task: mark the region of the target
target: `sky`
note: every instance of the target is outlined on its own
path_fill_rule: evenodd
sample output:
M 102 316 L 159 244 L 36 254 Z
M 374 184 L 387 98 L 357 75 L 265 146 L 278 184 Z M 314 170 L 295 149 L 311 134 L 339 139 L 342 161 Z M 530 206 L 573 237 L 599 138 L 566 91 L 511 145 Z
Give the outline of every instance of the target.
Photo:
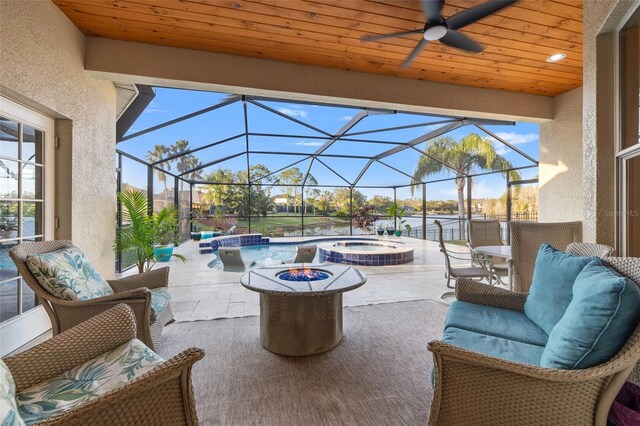
M 304 174 L 311 162 L 304 156 L 314 152 L 328 140 L 326 135 L 282 117 L 249 102 L 247 107 L 249 132 L 296 136 L 290 138 L 271 136 L 250 136 L 248 142 L 250 151 L 264 151 L 272 154 L 251 154 L 248 161 L 251 165 L 262 164 L 274 171 L 300 160 L 305 160 L 296 165 Z M 191 149 L 243 134 L 245 126 L 242 102 L 229 105 L 119 143 L 117 149 L 146 160 L 148 153 L 157 144 L 168 146 L 181 139 L 188 140 Z M 156 87 L 156 97 L 132 126 L 127 136 L 156 125 L 219 103 L 227 94 Z M 415 124 L 424 124 L 419 127 L 375 133 L 346 136 L 354 139 L 404 143 L 438 128 L 446 124 L 431 124 L 448 118 L 404 113 L 367 116 L 352 128 L 347 134 Z M 338 132 L 361 109 L 355 108 L 302 104 L 291 102 L 260 101 L 263 105 L 331 134 Z M 484 127 L 536 159 L 539 155 L 539 128 L 538 124 L 518 122 L 513 126 L 490 125 Z M 374 163 L 362 177 L 357 186 L 383 186 L 406 185 L 411 181 L 408 177 L 386 166 Z M 348 140 L 338 140 L 326 150 L 325 154 L 371 156 L 392 149 L 395 145 Z M 473 131 L 491 140 L 497 152 L 517 167 L 534 164 L 526 158 L 475 127 L 467 126 L 446 133 L 458 141 Z M 243 135 L 218 145 L 199 151 L 197 155 L 203 164 L 245 152 L 247 143 Z M 501 196 L 505 190 L 504 176 L 498 174 L 474 178 L 473 198 L 491 198 Z M 366 163 L 367 159 L 321 158 L 322 162 L 352 182 Z M 387 157 L 383 161 L 392 167 L 412 175 L 421 153 L 408 149 Z M 310 171 L 320 185 L 348 185 L 320 162 L 315 161 Z M 427 199 L 453 199 L 457 196 L 453 182 L 428 184 Z M 247 169 L 247 155 L 240 155 L 205 169 L 204 174 L 221 168 L 234 171 Z M 146 175 L 142 167 L 125 167 L 125 181 L 137 186 L 146 186 Z M 393 196 L 393 189 L 380 189 L 358 188 L 369 197 L 377 194 Z M 426 180 L 450 179 L 451 174 L 443 171 L 431 176 Z M 523 179 L 538 176 L 537 168 L 521 171 Z M 410 189 L 398 189 L 398 199 L 411 197 Z M 424 143 L 417 147 L 424 148 Z

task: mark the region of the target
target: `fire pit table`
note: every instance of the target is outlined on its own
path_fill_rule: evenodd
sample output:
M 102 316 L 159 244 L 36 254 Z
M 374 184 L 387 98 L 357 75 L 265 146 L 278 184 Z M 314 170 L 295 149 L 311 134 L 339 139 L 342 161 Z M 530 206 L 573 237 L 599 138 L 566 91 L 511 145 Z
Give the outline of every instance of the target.
M 244 287 L 260 293 L 260 333 L 262 346 L 273 353 L 290 356 L 305 356 L 326 352 L 339 344 L 343 336 L 342 323 L 342 293 L 358 288 L 366 282 L 366 275 L 353 267 L 331 264 L 293 264 L 267 267 L 252 270 L 241 276 L 241 283 Z

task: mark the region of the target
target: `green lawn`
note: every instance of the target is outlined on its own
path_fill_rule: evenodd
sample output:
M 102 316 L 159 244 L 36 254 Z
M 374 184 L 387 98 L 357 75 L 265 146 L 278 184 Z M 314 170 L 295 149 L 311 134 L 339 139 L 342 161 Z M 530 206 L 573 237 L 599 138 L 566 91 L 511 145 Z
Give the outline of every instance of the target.
M 258 219 L 252 217 L 251 224 L 251 231 L 259 233 L 261 232 L 265 233 L 265 232 L 279 228 L 301 227 L 302 221 L 301 216 L 285 215 L 273 215 L 275 216 L 262 217 Z M 309 217 L 305 216 L 304 221 L 305 226 L 314 225 L 344 225 L 349 223 L 348 220 L 332 217 Z M 248 227 L 248 221 L 244 220 L 238 222 L 238 227 Z

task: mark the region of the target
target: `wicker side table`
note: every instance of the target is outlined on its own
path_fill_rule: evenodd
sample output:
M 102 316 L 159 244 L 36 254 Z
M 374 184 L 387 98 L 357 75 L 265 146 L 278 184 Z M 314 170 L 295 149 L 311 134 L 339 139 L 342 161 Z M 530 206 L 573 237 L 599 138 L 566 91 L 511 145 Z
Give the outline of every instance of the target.
M 366 282 L 366 275 L 354 268 L 340 265 L 294 265 L 262 268 L 250 271 L 241 277 L 241 284 L 249 289 L 260 293 L 260 327 L 261 343 L 264 348 L 274 353 L 289 356 L 303 356 L 319 354 L 330 350 L 339 344 L 343 336 L 342 305 L 342 293 L 359 287 Z M 320 270 L 327 274 L 328 278 L 312 281 L 298 281 L 294 282 L 283 280 L 280 276 L 293 268 Z

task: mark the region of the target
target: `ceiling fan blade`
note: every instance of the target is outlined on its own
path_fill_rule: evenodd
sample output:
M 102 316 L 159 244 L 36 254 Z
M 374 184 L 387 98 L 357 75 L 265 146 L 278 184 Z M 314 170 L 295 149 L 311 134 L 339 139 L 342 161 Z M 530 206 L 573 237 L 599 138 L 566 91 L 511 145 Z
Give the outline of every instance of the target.
M 405 59 L 401 65 L 402 68 L 407 68 L 413 61 L 422 51 L 428 42 L 426 39 L 422 38 L 418 44 L 413 50 L 409 56 Z
M 441 42 L 447 45 L 461 49 L 473 52 L 480 52 L 485 49 L 480 45 L 465 35 L 457 31 L 449 29 L 444 37 L 440 39 Z
M 449 29 L 457 30 L 475 22 L 500 10 L 515 3 L 518 0 L 495 0 L 463 11 L 448 18 L 446 22 Z
M 366 35 L 361 37 L 361 41 L 365 42 L 369 42 L 388 38 L 400 37 L 408 35 L 410 35 L 418 33 L 423 33 L 424 31 L 420 29 L 421 30 L 415 30 L 395 33 L 391 34 L 377 35 Z
M 441 11 L 444 5 L 444 0 L 421 0 L 421 5 L 424 13 L 428 20 L 441 20 Z

